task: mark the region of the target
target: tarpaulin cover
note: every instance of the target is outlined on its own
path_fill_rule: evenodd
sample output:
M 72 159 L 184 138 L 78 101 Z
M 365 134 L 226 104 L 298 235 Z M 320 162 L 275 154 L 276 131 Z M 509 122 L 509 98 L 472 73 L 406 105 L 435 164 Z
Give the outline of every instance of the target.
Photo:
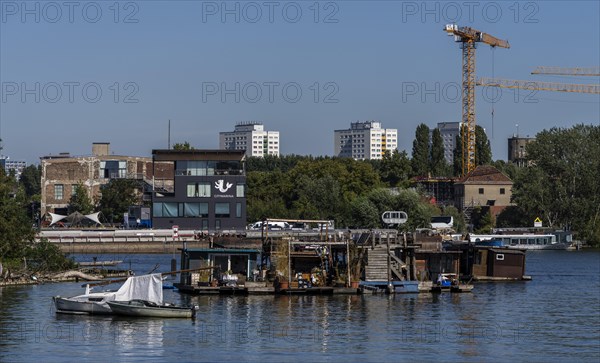
M 163 294 L 161 273 L 129 277 L 125 283 L 119 289 L 115 294 L 114 300 L 119 301 L 127 301 L 137 299 L 145 300 L 161 304 L 163 303 Z

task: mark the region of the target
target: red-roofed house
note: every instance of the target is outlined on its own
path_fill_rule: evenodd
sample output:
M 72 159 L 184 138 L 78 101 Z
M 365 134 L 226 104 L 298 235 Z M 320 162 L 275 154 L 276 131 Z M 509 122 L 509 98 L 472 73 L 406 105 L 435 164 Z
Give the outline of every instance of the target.
M 479 165 L 472 172 L 455 182 L 454 189 L 455 206 L 460 210 L 481 206 L 486 206 L 490 207 L 491 214 L 495 216 L 503 210 L 506 206 L 512 205 L 510 199 L 511 199 L 513 183 L 510 178 L 491 165 Z

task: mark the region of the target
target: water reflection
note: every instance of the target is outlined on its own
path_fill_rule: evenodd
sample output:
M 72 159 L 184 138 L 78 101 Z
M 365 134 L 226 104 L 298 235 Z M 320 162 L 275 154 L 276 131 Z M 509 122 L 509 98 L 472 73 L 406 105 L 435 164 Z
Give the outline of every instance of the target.
M 350 360 L 388 361 L 405 360 L 483 361 L 496 357 L 501 360 L 571 360 L 586 361 L 597 360 L 600 350 L 597 341 L 600 312 L 600 293 L 600 271 L 599 254 L 552 254 L 536 255 L 528 263 L 528 267 L 536 277 L 528 283 L 479 283 L 472 294 L 442 294 L 338 296 L 188 296 L 165 290 L 165 301 L 200 306 L 197 320 L 181 319 L 131 319 L 115 317 L 56 315 L 51 308 L 51 297 L 55 295 L 74 295 L 81 292 L 80 284 L 55 284 L 0 288 L 0 362 L 19 361 L 62 362 L 82 358 L 95 361 L 203 360 L 220 361 Z M 145 268 L 154 266 L 159 255 L 141 256 Z M 165 255 L 161 264 L 167 266 L 171 256 Z M 565 273 L 555 274 L 558 265 L 564 267 Z

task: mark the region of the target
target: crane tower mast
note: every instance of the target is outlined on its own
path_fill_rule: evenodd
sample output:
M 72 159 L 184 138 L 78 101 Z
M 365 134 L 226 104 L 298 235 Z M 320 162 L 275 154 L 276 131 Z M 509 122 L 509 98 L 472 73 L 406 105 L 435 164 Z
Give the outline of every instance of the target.
M 462 174 L 465 175 L 475 168 L 475 128 L 476 124 L 475 113 L 475 45 L 479 42 L 495 47 L 510 48 L 508 41 L 503 40 L 469 27 L 460 27 L 455 24 L 447 24 L 444 29 L 449 36 L 454 36 L 456 42 L 460 42 L 462 50 L 462 121 L 463 125 L 461 138 L 462 140 Z

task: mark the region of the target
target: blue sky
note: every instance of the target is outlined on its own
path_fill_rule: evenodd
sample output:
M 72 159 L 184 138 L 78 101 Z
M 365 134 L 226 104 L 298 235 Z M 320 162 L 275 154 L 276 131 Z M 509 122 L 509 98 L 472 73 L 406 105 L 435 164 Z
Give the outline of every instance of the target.
M 92 141 L 109 141 L 115 154 L 150 155 L 152 149 L 167 147 L 167 122 L 171 119 L 171 142 L 188 141 L 197 148 L 218 148 L 218 132 L 231 130 L 238 121 L 263 121 L 268 129 L 281 131 L 281 153 L 332 155 L 334 129 L 346 128 L 356 120 L 380 120 L 385 127 L 399 129 L 399 149 L 410 152 L 416 126 L 422 122 L 433 128 L 440 121 L 460 121 L 462 104 L 456 92 L 461 82 L 461 52 L 457 44 L 441 30 L 447 22 L 472 27 L 510 41 L 511 49 L 492 49 L 480 43 L 477 52 L 477 76 L 573 83 L 599 82 L 597 77 L 535 76 L 529 73 L 537 66 L 600 66 L 600 6 L 598 1 L 532 1 L 460 2 L 384 1 L 124 1 L 73 1 L 67 5 L 62 1 L 0 1 L 0 121 L 5 155 L 35 164 L 42 155 L 70 152 L 76 155 L 90 154 Z M 521 135 L 532 135 L 551 126 L 566 127 L 579 123 L 594 124 L 600 123 L 600 96 L 593 95 L 503 90 L 493 103 L 478 88 L 476 101 L 477 123 L 485 128 L 491 141 L 494 159 L 506 159 L 508 137 L 518 130 Z

